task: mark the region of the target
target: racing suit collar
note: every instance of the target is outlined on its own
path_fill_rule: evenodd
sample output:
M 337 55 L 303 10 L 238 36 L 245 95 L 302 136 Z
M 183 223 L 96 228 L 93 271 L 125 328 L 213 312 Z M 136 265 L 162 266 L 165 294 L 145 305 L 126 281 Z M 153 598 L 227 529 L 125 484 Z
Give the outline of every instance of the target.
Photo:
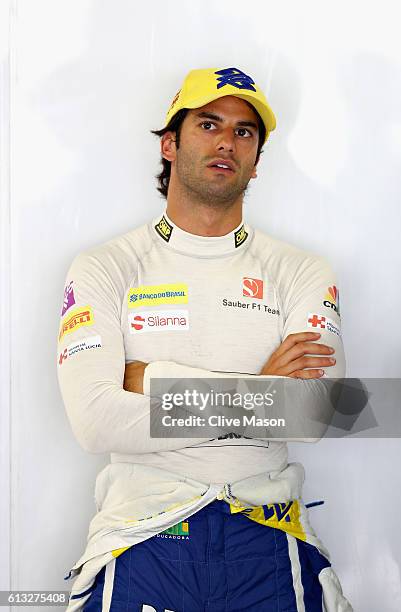
M 151 230 L 155 239 L 176 251 L 196 256 L 211 257 L 232 254 L 247 247 L 251 241 L 252 234 L 252 230 L 242 219 L 240 224 L 229 233 L 222 236 L 214 237 L 209 237 L 192 234 L 182 229 L 175 225 L 164 210 L 162 214 L 155 218 L 151 223 Z

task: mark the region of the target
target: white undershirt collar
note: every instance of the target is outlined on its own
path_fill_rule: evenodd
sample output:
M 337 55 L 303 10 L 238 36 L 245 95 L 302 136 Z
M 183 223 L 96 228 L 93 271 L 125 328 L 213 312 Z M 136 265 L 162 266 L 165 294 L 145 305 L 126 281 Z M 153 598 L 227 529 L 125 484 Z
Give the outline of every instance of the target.
M 229 233 L 222 236 L 214 237 L 199 236 L 185 231 L 173 223 L 164 209 L 163 213 L 151 221 L 151 230 L 153 235 L 160 243 L 177 251 L 188 254 L 206 257 L 212 257 L 233 254 L 247 247 L 251 241 L 253 231 L 242 219 L 240 224 Z

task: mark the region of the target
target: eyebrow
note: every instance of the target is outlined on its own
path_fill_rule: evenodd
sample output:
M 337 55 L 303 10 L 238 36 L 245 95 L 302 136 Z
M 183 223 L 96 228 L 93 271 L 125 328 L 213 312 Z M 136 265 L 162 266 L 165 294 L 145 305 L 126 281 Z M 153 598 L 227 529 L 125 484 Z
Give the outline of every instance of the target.
M 211 119 L 218 122 L 223 122 L 224 120 L 223 118 L 213 113 L 204 111 L 197 114 L 196 113 L 196 117 L 201 118 Z M 256 129 L 258 129 L 258 127 L 257 123 L 250 120 L 246 120 L 248 121 L 239 121 L 237 122 L 237 126 L 244 127 L 252 127 Z

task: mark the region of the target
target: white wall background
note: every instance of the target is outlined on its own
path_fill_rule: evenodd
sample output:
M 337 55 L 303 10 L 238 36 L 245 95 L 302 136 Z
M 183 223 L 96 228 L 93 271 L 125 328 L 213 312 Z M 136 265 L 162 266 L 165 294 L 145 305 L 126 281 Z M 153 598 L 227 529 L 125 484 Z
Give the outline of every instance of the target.
M 327 256 L 340 276 L 343 329 L 350 377 L 401 377 L 400 287 L 401 51 L 399 3 L 395 0 L 323 2 L 319 0 L 287 1 L 256 0 L 247 3 L 237 0 L 209 1 L 149 0 L 145 3 L 122 0 L 3 0 L 1 7 L 0 193 L 1 197 L 1 284 L 0 311 L 1 353 L 0 474 L 2 485 L 0 504 L 0 589 L 70 589 L 63 578 L 84 550 L 88 524 L 95 511 L 93 495 L 95 477 L 108 457 L 89 455 L 79 448 L 70 430 L 56 382 L 56 340 L 66 271 L 75 253 L 142 224 L 163 207 L 152 178 L 158 169 L 158 141 L 148 131 L 162 126 L 166 109 L 189 68 L 212 66 L 240 66 L 264 88 L 279 123 L 265 149 L 257 180 L 252 183 L 245 207 L 246 220 L 277 237 Z M 325 499 L 325 505 L 311 510 L 312 523 L 328 547 L 345 592 L 358 612 L 395 612 L 401 609 L 401 537 L 399 529 L 400 479 L 400 440 L 346 440 L 325 440 L 317 446 L 291 445 L 292 457 L 302 460 L 308 472 L 304 500 Z

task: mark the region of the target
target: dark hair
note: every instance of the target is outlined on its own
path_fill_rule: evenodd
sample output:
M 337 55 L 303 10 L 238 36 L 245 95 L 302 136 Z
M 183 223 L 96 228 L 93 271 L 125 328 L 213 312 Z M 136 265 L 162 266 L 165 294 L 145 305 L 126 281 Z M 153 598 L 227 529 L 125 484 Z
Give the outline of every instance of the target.
M 152 133 L 160 137 L 162 137 L 166 132 L 171 131 L 176 132 L 176 147 L 179 147 L 180 134 L 183 122 L 187 114 L 189 109 L 184 108 L 179 110 L 172 118 L 167 126 L 159 130 L 151 130 Z M 168 189 L 171 171 L 171 162 L 162 157 L 161 158 L 162 170 L 156 177 L 159 185 L 157 189 L 166 199 L 167 197 Z M 256 164 L 260 158 L 261 150 L 265 140 L 266 134 L 266 128 L 259 114 L 253 106 L 247 102 L 254 112 L 257 118 L 259 136 L 257 152 L 255 163 Z

